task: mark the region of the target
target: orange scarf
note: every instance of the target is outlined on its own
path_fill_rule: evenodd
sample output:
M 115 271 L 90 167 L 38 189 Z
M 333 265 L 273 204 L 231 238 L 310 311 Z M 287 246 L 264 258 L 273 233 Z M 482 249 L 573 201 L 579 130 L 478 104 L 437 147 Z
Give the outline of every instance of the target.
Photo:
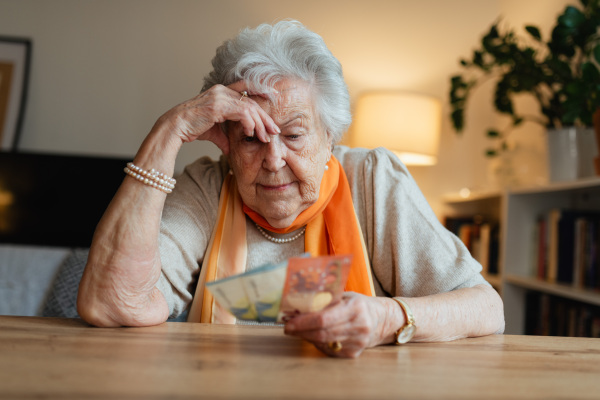
M 243 204 L 238 192 L 235 177 L 227 175 L 222 187 L 216 224 L 203 263 L 196 292 L 188 316 L 188 322 L 235 323 L 235 318 L 216 303 L 210 292 L 204 289 L 205 283 L 237 274 L 245 271 L 247 252 L 245 215 L 249 216 L 258 225 L 272 232 L 285 233 L 293 231 L 306 225 L 305 240 L 305 250 L 313 256 L 333 254 L 353 254 L 352 266 L 345 289 L 371 296 L 375 295 L 368 256 L 361 229 L 354 209 L 349 185 L 344 171 L 336 158 L 332 157 L 328 164 L 329 168 L 323 177 L 317 202 L 302 212 L 290 226 L 284 229 L 272 228 L 264 218 Z

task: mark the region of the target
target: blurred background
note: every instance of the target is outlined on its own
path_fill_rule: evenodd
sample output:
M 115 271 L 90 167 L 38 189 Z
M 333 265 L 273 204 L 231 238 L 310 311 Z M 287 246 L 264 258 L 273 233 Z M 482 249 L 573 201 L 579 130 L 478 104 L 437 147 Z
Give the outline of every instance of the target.
M 484 157 L 487 141 L 483 131 L 498 121 L 490 100 L 492 85 L 478 89 L 469 104 L 465 131 L 458 136 L 450 125 L 448 99 L 450 77 L 460 71 L 459 58 L 469 56 L 491 24 L 501 18 L 503 23 L 521 33 L 525 24 L 536 24 L 546 38 L 557 15 L 571 2 L 564 0 L 378 0 L 363 1 L 187 0 L 115 0 L 93 1 L 69 0 L 0 0 L 0 34 L 32 38 L 33 44 L 28 99 L 23 127 L 18 146 L 19 151 L 132 158 L 141 142 L 159 116 L 173 106 L 198 94 L 216 47 L 245 27 L 287 18 L 297 19 L 322 36 L 333 53 L 341 62 L 353 102 L 364 92 L 376 90 L 399 90 L 427 95 L 440 99 L 442 106 L 441 134 L 437 164 L 430 166 L 412 166 L 410 170 L 435 212 L 441 217 L 443 210 L 442 195 L 463 189 L 482 190 L 498 187 L 497 177 L 490 173 L 495 161 Z M 545 150 L 541 139 L 543 128 L 525 123 L 519 130 L 528 130 L 526 135 L 515 134 L 515 139 L 523 141 L 520 165 L 524 170 L 525 184 L 544 181 Z M 178 158 L 176 170 L 201 156 L 219 157 L 220 151 L 211 143 L 197 142 L 184 147 Z M 352 129 L 345 142 L 352 145 Z

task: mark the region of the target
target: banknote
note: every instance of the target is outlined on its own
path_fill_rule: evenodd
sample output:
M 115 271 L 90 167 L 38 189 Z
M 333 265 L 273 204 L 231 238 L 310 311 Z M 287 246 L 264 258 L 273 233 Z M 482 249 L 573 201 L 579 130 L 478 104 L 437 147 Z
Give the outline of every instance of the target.
M 218 303 L 225 308 L 238 319 L 263 322 L 274 322 L 277 318 L 281 296 L 286 274 L 287 260 L 277 264 L 267 264 L 243 273 L 211 282 L 206 282 L 206 287 L 213 295 Z
M 257 314 L 257 320 L 261 322 L 276 322 L 279 310 L 282 291 L 285 279 L 288 262 L 286 261 L 281 263 L 249 271 L 243 278 L 243 283 L 248 299 L 253 306 Z
M 213 295 L 215 299 L 220 305 L 226 309 L 238 319 L 245 320 L 258 320 L 258 316 L 255 307 L 250 301 L 246 293 L 242 278 L 238 275 L 206 283 L 206 287 Z
M 352 259 L 352 255 L 337 255 L 333 256 L 327 256 L 304 258 L 295 258 L 289 259 L 285 284 L 283 290 L 278 318 L 278 322 L 285 322 L 294 316 L 303 313 L 319 311 L 340 299 L 343 293 L 348 277 Z
M 276 264 L 266 264 L 243 273 L 206 283 L 206 288 L 211 292 L 218 303 L 238 319 L 242 320 L 264 322 L 284 322 L 292 316 L 300 313 L 320 310 L 340 298 L 346 283 L 350 266 L 351 256 L 331 256 L 311 257 L 306 253 L 301 256 L 292 258 Z

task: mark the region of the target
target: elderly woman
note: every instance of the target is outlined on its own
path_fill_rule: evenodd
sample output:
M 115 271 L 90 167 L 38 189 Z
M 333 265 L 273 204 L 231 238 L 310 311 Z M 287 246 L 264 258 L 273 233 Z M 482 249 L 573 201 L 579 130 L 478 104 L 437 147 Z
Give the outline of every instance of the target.
M 78 310 L 83 319 L 96 326 L 140 326 L 158 324 L 189 309 L 188 321 L 234 323 L 204 288 L 205 282 L 251 269 L 268 262 L 277 262 L 308 251 L 312 254 L 354 254 L 353 263 L 343 300 L 320 311 L 296 316 L 285 324 L 285 333 L 303 338 L 328 355 L 354 357 L 371 346 L 412 341 L 438 341 L 503 332 L 503 305 L 497 293 L 480 275 L 481 268 L 457 238 L 440 225 L 404 165 L 390 151 L 335 147 L 351 122 L 349 97 L 340 65 L 319 36 L 292 20 L 245 30 L 219 48 L 201 94 L 175 107 L 159 118 L 124 172 L 128 173 L 97 228 L 78 296 Z M 219 162 L 203 157 L 187 167 L 175 184 L 172 176 L 176 157 L 183 144 L 196 140 L 209 140 L 224 152 Z

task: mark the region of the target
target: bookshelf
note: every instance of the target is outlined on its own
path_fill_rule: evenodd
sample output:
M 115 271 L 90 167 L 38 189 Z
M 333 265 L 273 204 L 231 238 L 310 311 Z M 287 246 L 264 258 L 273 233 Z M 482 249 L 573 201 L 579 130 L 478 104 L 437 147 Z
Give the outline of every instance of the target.
M 460 228 L 452 227 L 452 221 L 457 221 L 464 220 L 468 224 L 469 219 L 477 220 L 476 224 L 489 224 L 501 230 L 501 215 L 502 193 L 498 191 L 487 191 L 485 192 L 466 192 L 454 194 L 449 194 L 443 197 L 443 201 L 447 208 L 446 217 L 444 223 L 448 228 L 460 237 Z M 488 282 L 500 293 L 502 292 L 502 284 L 500 271 L 502 267 L 497 256 L 497 266 L 490 271 L 489 266 L 482 263 L 484 269 L 482 273 Z M 474 249 L 463 239 L 473 254 Z M 479 260 L 476 254 L 472 255 Z
M 479 192 L 446 195 L 443 199 L 446 215 L 452 217 L 471 215 L 483 215 L 487 218 L 498 220 L 500 227 L 500 247 L 497 274 L 485 276 L 498 291 L 505 302 L 506 334 L 526 334 L 526 324 L 531 325 L 531 321 L 526 321 L 526 314 L 531 306 L 528 302 L 532 293 L 550 297 L 555 301 L 573 303 L 583 309 L 600 307 L 600 288 L 587 288 L 561 282 L 552 282 L 538 277 L 537 266 L 538 239 L 536 235 L 536 229 L 540 216 L 547 215 L 552 209 L 591 211 L 600 211 L 600 178 L 594 177 L 571 182 L 552 183 L 542 186 L 518 188 L 501 191 Z M 549 312 L 549 318 L 553 318 L 552 307 Z

